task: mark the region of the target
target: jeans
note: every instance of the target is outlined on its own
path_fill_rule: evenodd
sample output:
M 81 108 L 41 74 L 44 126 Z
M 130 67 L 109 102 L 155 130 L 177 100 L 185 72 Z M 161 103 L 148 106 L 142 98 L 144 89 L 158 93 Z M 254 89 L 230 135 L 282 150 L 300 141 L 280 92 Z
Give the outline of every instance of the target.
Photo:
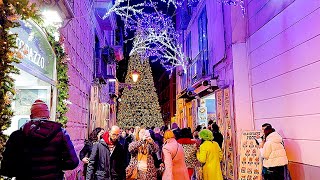
M 268 167 L 270 168 L 263 167 L 263 174 L 262 172 L 264 180 L 284 180 L 284 166 L 278 166 L 276 167 Z

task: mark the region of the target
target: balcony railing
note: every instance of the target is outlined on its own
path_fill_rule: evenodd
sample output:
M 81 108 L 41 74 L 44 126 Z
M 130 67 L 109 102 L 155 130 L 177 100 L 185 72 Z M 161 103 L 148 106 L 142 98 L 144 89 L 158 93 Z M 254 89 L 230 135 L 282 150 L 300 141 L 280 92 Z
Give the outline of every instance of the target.
M 193 59 L 191 64 L 189 65 L 188 70 L 187 76 L 188 78 L 188 85 L 192 85 L 202 78 L 207 76 L 209 74 L 208 69 L 208 52 L 209 51 L 206 50 L 202 51 Z
M 206 50 L 202 51 L 193 59 L 188 61 L 190 61 L 191 62 L 189 66 L 187 68 L 187 73 L 185 73 L 180 77 L 181 81 L 180 87 L 181 85 L 181 91 L 182 91 L 193 85 L 197 82 L 203 78 L 208 76 L 209 75 L 208 66 L 208 51 Z

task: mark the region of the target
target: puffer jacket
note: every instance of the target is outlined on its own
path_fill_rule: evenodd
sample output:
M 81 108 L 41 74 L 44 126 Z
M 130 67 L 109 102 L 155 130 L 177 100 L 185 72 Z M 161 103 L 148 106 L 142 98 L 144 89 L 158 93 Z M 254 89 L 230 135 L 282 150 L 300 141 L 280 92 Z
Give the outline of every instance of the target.
M 287 158 L 285 149 L 283 145 L 283 140 L 281 136 L 276 132 L 272 132 L 267 136 L 266 141 L 263 147 L 263 148 L 260 149 L 261 156 L 263 157 L 263 166 L 268 168 L 271 167 L 283 166 L 288 164 L 288 160 Z
M 63 170 L 71 170 L 77 167 L 79 163 L 74 147 L 65 129 L 63 129 L 61 124 L 56 122 L 45 120 L 31 120 L 24 125 L 21 129 L 12 133 L 6 144 L 6 148 L 3 154 L 3 159 L 1 163 L 1 174 L 11 177 L 17 177 L 17 179 L 30 180 L 28 179 L 39 180 L 63 180 Z

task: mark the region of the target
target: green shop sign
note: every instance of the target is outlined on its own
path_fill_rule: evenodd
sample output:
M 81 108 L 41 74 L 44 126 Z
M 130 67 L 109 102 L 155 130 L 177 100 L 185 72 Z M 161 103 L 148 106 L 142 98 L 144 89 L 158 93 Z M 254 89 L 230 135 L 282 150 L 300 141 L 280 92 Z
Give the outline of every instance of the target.
M 21 61 L 21 63 L 16 65 L 20 68 L 39 78 L 52 84 L 54 84 L 55 60 L 55 54 L 52 48 L 47 39 L 46 35 L 40 27 L 34 22 L 29 20 L 27 21 L 20 21 L 21 26 L 16 28 L 11 28 L 10 32 L 18 35 L 16 40 L 16 44 L 17 48 L 16 55 Z

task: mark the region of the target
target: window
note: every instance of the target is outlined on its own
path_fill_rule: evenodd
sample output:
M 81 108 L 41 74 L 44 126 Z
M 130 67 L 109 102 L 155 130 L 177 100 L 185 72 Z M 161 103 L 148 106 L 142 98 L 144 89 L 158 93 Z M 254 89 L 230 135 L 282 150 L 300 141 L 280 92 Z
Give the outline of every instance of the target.
M 191 62 L 192 52 L 191 37 L 191 32 L 187 35 L 186 42 L 186 56 L 187 60 L 190 60 Z M 188 85 L 187 78 L 187 74 L 183 74 L 182 79 L 182 89 L 185 89 Z
M 190 32 L 187 37 L 186 42 L 186 54 L 188 58 L 191 58 L 192 57 L 192 53 L 191 38 L 191 32 Z
M 199 47 L 200 59 L 202 66 L 202 75 L 206 75 L 208 71 L 208 46 L 207 27 L 207 19 L 206 8 L 204 8 L 201 13 L 198 20 L 198 24 L 199 40 Z

